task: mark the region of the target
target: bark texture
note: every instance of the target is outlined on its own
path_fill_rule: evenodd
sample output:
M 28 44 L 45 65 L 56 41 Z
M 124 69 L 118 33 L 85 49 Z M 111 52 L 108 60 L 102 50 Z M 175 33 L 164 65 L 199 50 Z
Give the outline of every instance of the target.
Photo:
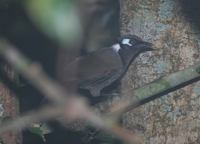
M 5 121 L 9 119 L 15 118 L 19 113 L 19 107 L 18 100 L 15 96 L 13 92 L 0 81 L 0 122 Z M 20 144 L 22 143 L 22 139 L 20 131 L 19 133 L 14 133 L 11 131 L 9 132 L 7 132 L 0 136 L 0 144 Z M 4 69 L 6 72 L 9 78 L 13 80 L 16 76 L 15 72 L 3 64 L 1 62 L 1 66 L 0 67 Z M 1 77 L 0 79 L 1 81 Z
M 200 36 L 190 23 L 185 19 L 178 1 L 170 0 L 123 0 L 121 3 L 121 34 L 135 34 L 143 38 L 144 40 L 159 44 L 160 49 L 158 51 L 150 52 L 140 55 L 134 63 L 132 64 L 122 82 L 122 92 L 129 96 L 128 90 L 134 88 L 140 87 L 160 77 L 188 67 L 197 63 L 200 59 L 199 48 L 200 40 Z M 143 137 L 146 144 L 191 144 L 200 143 L 200 113 L 199 109 L 200 97 L 200 83 L 198 82 L 150 102 L 123 115 L 123 125 L 129 129 L 139 132 Z

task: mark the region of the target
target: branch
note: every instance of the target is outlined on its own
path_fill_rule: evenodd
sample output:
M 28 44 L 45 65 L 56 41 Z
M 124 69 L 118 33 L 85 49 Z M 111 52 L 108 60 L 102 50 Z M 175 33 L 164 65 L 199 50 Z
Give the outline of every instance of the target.
M 140 88 L 129 90 L 132 91 L 132 97 L 125 97 L 118 101 L 113 103 L 107 111 L 109 113 L 120 115 L 128 111 L 133 108 L 145 103 L 149 101 L 164 95 L 179 89 L 190 84 L 199 80 L 200 80 L 200 64 L 199 64 L 174 73 L 167 76 L 161 77 L 161 78 L 150 83 Z M 126 95 L 124 94 L 123 94 L 121 95 Z

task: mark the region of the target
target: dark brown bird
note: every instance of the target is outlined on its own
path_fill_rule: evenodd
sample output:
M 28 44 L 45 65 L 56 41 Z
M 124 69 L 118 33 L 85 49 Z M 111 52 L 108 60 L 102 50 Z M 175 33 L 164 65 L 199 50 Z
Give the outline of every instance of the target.
M 100 49 L 85 56 L 77 57 L 74 61 L 64 68 L 64 72 L 68 73 L 69 71 L 73 72 L 74 66 L 78 65 L 79 66 L 78 73 L 78 77 L 72 77 L 62 82 L 65 83 L 74 82 L 78 83 L 78 88 L 83 90 L 87 90 L 90 92 L 92 96 L 96 97 L 101 95 L 101 90 L 102 90 L 123 77 L 132 61 L 141 53 L 143 52 L 152 50 L 152 44 L 148 42 L 143 41 L 142 39 L 134 35 L 129 35 L 131 36 L 123 36 L 118 39 L 118 43 L 115 44 L 110 47 Z

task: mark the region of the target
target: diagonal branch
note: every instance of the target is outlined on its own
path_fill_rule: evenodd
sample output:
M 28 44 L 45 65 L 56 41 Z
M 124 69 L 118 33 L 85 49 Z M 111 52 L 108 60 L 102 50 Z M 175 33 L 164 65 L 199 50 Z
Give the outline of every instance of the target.
M 192 66 L 183 70 L 176 72 L 167 76 L 162 77 L 140 88 L 136 89 L 132 89 L 132 97 L 125 97 L 118 101 L 113 103 L 113 105 L 106 111 L 109 113 L 120 115 L 128 111 L 133 108 L 159 97 L 179 89 L 190 84 L 199 80 L 200 80 L 200 64 L 197 65 L 193 66 Z

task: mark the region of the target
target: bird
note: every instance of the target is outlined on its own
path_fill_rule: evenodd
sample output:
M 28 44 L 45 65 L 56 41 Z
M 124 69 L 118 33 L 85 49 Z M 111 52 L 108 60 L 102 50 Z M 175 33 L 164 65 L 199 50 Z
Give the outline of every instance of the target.
M 76 66 L 78 65 L 78 73 L 76 77 L 68 77 L 67 79 L 63 79 L 61 83 L 74 83 L 74 82 L 78 84 L 78 89 L 80 90 L 84 90 L 88 91 L 91 95 L 93 97 L 97 97 L 101 96 L 101 91 L 111 85 L 116 81 L 120 81 L 123 76 L 124 76 L 133 60 L 141 53 L 153 50 L 153 46 L 152 43 L 147 42 L 142 40 L 142 39 L 135 35 L 123 35 L 125 36 L 121 36 L 116 40 L 118 41 L 111 46 L 99 49 L 84 56 L 79 56 L 76 58 L 66 66 L 65 65 L 63 69 L 65 74 L 72 72 L 77 68 Z

